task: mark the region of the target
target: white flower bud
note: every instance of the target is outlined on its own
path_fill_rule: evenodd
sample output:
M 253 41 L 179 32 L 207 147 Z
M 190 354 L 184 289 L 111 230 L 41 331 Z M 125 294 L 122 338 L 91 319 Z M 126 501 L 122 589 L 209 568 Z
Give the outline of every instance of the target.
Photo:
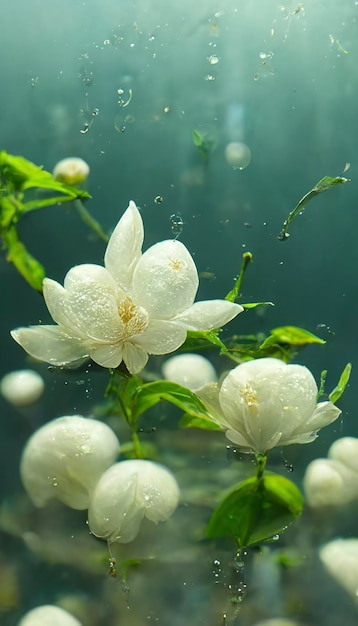
M 31 610 L 22 618 L 18 624 L 18 626 L 82 626 L 82 623 L 67 611 L 59 607 L 52 605 L 44 605 Z
M 7 373 L 0 382 L 0 391 L 4 398 L 11 404 L 18 407 L 30 405 L 38 400 L 43 393 L 45 385 L 42 377 L 36 372 L 32 370 L 20 370 Z
M 333 459 L 339 461 L 352 470 L 356 473 L 357 489 L 358 491 L 358 439 L 353 437 L 344 437 L 335 441 L 331 446 L 328 453 L 328 458 Z
M 172 514 L 177 506 L 179 498 L 179 488 L 174 477 L 168 469 L 156 463 L 145 460 L 127 460 L 111 466 L 99 480 L 93 493 L 89 506 L 88 514 L 89 526 L 92 533 L 98 537 L 113 542 L 127 543 L 133 540 L 139 532 L 140 525 L 144 516 L 154 522 L 166 521 Z
M 209 360 L 201 355 L 188 353 L 190 354 L 181 354 L 170 358 L 165 361 L 162 366 L 162 371 L 164 378 L 171 381 L 179 384 L 193 391 L 210 382 L 216 382 L 217 378 L 216 372 L 213 366 Z
M 90 171 L 89 165 L 82 159 L 77 157 L 71 157 L 60 160 L 55 166 L 53 172 L 53 177 L 57 180 L 68 185 L 77 185 L 88 178 Z
M 57 499 L 73 509 L 87 509 L 91 492 L 102 474 L 116 460 L 119 450 L 119 442 L 113 431 L 105 424 L 99 421 L 78 416 L 66 416 L 54 420 L 43 426 L 32 435 L 26 445 L 21 458 L 20 471 L 23 484 L 30 497 L 36 506 L 43 507 L 50 499 Z
M 331 576 L 343 587 L 356 603 L 358 603 L 358 539 L 352 538 L 347 539 L 336 539 L 322 546 L 319 552 L 319 556 L 323 564 Z
M 261 622 L 257 622 L 254 626 L 299 626 L 301 625 L 297 622 L 291 619 L 287 619 L 284 617 L 275 617 L 271 619 L 265 619 Z
M 245 143 L 239 142 L 232 142 L 226 145 L 225 152 L 225 157 L 227 162 L 235 169 L 243 170 L 248 166 L 251 160 L 251 152 L 249 148 Z
M 337 460 L 320 458 L 313 461 L 309 464 L 306 470 L 303 482 L 307 503 L 312 507 L 317 507 L 330 505 L 337 506 L 347 503 L 353 499 L 356 489 L 355 485 L 356 479 L 353 473 L 345 466 Z

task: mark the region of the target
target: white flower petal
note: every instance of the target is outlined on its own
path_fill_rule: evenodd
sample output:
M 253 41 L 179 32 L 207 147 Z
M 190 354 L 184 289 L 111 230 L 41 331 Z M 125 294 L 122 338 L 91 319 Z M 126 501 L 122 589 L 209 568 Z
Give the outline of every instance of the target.
M 114 345 L 98 345 L 91 348 L 90 347 L 89 354 L 93 361 L 102 367 L 109 368 L 115 368 L 119 366 L 123 359 L 123 344 L 116 344 Z
M 21 478 L 26 490 L 36 506 L 43 507 L 50 499 L 56 499 L 75 509 L 86 509 L 88 506 L 90 494 L 101 476 L 107 468 L 113 464 L 119 452 L 119 442 L 113 431 L 105 424 L 99 421 L 75 415 L 63 417 L 50 421 L 35 432 L 27 442 L 22 455 L 20 467 Z
M 238 304 L 222 300 L 212 300 L 210 301 L 200 301 L 195 303 L 174 318 L 177 321 L 184 324 L 187 329 L 194 330 L 209 330 L 222 327 L 245 309 Z
M 104 259 L 104 263 L 106 268 L 114 278 L 121 289 L 129 294 L 131 293 L 132 275 L 137 263 L 141 256 L 141 251 L 144 235 L 142 218 L 134 202 L 132 200 L 127 209 L 118 223 L 108 243 Z
M 64 287 L 50 279 L 45 279 L 43 285 L 46 304 L 54 320 L 69 334 L 82 339 L 104 342 L 113 342 L 119 338 L 123 325 L 118 314 L 118 301 L 122 295 L 108 271 L 101 266 L 90 264 L 83 264 L 72 268 L 65 277 Z
M 173 352 L 183 344 L 186 338 L 187 332 L 182 326 L 173 322 L 165 320 L 157 320 L 153 319 L 149 321 L 147 329 L 143 334 L 134 336 L 130 341 L 134 343 L 150 354 L 158 355 Z
M 125 341 L 123 347 L 123 360 L 129 372 L 134 375 L 138 373 L 143 370 L 148 360 L 148 353 L 139 346 L 135 344 L 130 341 Z
M 133 300 L 145 308 L 150 316 L 161 319 L 169 319 L 188 308 L 194 301 L 198 286 L 198 277 L 196 267 L 190 254 L 184 245 L 179 241 L 167 240 L 155 244 L 146 251 L 139 260 L 133 274 Z
M 33 357 L 57 366 L 64 366 L 88 358 L 89 354 L 87 347 L 81 340 L 69 336 L 61 330 L 58 326 L 52 325 L 40 325 L 14 329 L 11 333 L 13 339 L 22 346 L 25 351 Z

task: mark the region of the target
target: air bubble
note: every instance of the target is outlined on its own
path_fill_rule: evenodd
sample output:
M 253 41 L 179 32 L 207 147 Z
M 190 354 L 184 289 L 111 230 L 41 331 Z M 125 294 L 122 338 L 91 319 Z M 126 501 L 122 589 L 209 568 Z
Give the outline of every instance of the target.
M 215 65 L 219 63 L 219 57 L 216 55 L 210 55 L 208 58 L 208 60 L 211 65 Z

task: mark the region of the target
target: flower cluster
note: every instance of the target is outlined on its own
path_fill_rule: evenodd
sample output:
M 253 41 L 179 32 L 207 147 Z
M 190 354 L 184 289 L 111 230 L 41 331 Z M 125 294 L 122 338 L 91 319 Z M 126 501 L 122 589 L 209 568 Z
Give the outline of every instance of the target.
M 57 499 L 73 509 L 88 509 L 89 528 L 93 534 L 110 542 L 126 543 L 133 540 L 138 533 L 142 519 L 146 517 L 153 522 L 166 521 L 176 509 L 179 499 L 179 488 L 173 475 L 164 467 L 154 462 L 141 460 L 128 460 L 115 463 L 119 450 L 119 442 L 113 431 L 106 425 L 99 421 L 78 416 L 65 416 L 51 421 L 35 432 L 29 440 L 23 452 L 20 467 L 21 477 L 25 488 L 36 506 L 44 506 L 50 499 Z
M 316 438 L 318 430 L 336 420 L 341 412 L 331 401 L 317 403 L 318 389 L 312 374 L 306 367 L 293 364 L 288 365 L 278 359 L 264 358 L 246 362 L 237 366 L 223 380 L 221 386 L 213 383 L 203 386 L 197 393 L 207 406 L 213 421 L 226 431 L 227 438 L 241 448 L 264 454 L 274 447 L 298 443 L 310 443 Z
M 327 458 L 319 458 L 312 461 L 307 467 L 304 478 L 304 489 L 308 504 L 313 507 L 328 506 L 338 506 L 352 501 L 358 499 L 358 439 L 351 437 L 345 437 L 337 440 L 330 447 L 328 453 Z
M 105 267 L 92 264 L 77 265 L 68 271 L 63 286 L 47 277 L 43 282 L 43 291 L 46 304 L 56 325 L 42 325 L 16 329 L 10 334 L 31 356 L 54 365 L 64 366 L 90 358 L 102 367 L 115 368 L 123 361 L 132 375 L 140 372 L 146 365 L 149 354 L 161 355 L 173 352 L 184 343 L 188 330 L 209 330 L 223 326 L 243 310 L 240 305 L 223 300 L 194 302 L 198 287 L 198 273 L 192 257 L 185 246 L 177 240 L 162 241 L 152 246 L 143 255 L 141 250 L 144 236 L 142 219 L 134 202 L 130 202 L 129 206 L 117 225 L 108 243 L 104 261 Z

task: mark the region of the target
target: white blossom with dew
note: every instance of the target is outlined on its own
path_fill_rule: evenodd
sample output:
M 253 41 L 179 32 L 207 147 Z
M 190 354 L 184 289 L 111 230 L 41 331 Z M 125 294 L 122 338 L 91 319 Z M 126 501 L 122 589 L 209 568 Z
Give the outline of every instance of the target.
M 87 509 L 91 494 L 101 476 L 115 461 L 119 452 L 119 442 L 113 431 L 105 424 L 99 421 L 75 415 L 57 418 L 44 425 L 33 434 L 28 441 L 22 454 L 20 465 L 20 472 L 23 485 L 34 504 L 39 507 L 44 506 L 50 499 L 57 499 L 73 509 Z
M 91 498 L 88 511 L 89 528 L 94 535 L 110 542 L 128 543 L 133 540 L 137 535 L 144 517 L 156 523 L 167 520 L 173 513 L 178 505 L 179 497 L 179 487 L 172 473 L 163 466 L 148 460 L 126 460 L 115 464 L 104 473 L 98 482 Z
M 269 450 L 275 447 L 297 443 L 310 443 L 316 438 L 319 430 L 337 419 L 341 412 L 331 401 L 317 403 L 318 388 L 311 373 L 305 366 L 285 363 L 275 358 L 262 358 L 243 363 L 234 368 L 223 380 L 221 386 L 210 384 L 197 391 L 202 400 L 206 404 L 214 422 L 224 430 L 228 439 L 242 448 L 265 454 Z
M 192 353 L 181 354 L 168 358 L 162 365 L 162 372 L 165 379 L 179 384 L 193 391 L 208 383 L 217 381 L 217 375 L 215 369 L 209 360 L 201 355 Z
M 42 395 L 45 388 L 45 384 L 42 376 L 33 370 L 26 369 L 10 372 L 3 377 L 0 382 L 0 392 L 7 401 L 11 404 L 18 407 L 27 406 L 32 404 L 38 400 Z
M 53 177 L 60 182 L 69 185 L 77 185 L 83 182 L 88 178 L 90 171 L 89 165 L 83 159 L 76 157 L 69 157 L 59 161 L 55 166 L 53 170 Z
M 129 206 L 117 225 L 108 243 L 104 261 L 106 266 L 86 264 L 73 267 L 66 275 L 63 288 L 59 283 L 46 277 L 43 282 L 44 298 L 50 313 L 57 325 L 41 325 L 16 329 L 10 334 L 31 356 L 55 365 L 64 366 L 90 358 L 102 367 L 117 368 L 123 360 L 131 374 L 139 373 L 146 365 L 149 354 L 169 354 L 184 344 L 188 330 L 209 330 L 223 326 L 239 314 L 243 309 L 240 305 L 224 300 L 194 302 L 199 283 L 197 269 L 189 252 L 183 244 L 176 240 L 162 241 L 152 246 L 143 255 L 141 250 L 144 236 L 142 219 L 134 201 Z
M 82 623 L 67 611 L 59 607 L 52 605 L 43 605 L 33 609 L 24 615 L 18 624 L 18 626 L 82 626 Z

